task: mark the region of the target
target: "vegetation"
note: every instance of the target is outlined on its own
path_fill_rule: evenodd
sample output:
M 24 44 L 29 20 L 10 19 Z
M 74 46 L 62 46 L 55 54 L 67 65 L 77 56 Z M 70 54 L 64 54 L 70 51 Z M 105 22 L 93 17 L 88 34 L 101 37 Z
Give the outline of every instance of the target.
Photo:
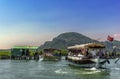
M 62 49 L 61 52 L 62 56 L 66 56 L 68 52 L 67 49 Z
M 11 54 L 11 50 L 0 50 L 0 56 L 9 56 L 10 58 Z M 33 56 L 34 55 L 36 51 L 34 50 L 30 50 L 30 56 Z
M 11 54 L 10 50 L 0 50 L 0 59 L 6 59 L 10 58 Z
M 10 50 L 0 50 L 0 56 L 10 56 L 11 54 Z

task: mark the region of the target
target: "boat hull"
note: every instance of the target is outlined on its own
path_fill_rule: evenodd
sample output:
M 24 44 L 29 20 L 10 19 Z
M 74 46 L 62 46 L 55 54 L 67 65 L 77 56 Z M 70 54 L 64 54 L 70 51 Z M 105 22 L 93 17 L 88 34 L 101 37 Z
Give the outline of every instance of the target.
M 106 59 L 93 58 L 87 59 L 89 58 L 82 58 L 69 56 L 68 57 L 69 66 L 70 65 L 82 67 L 101 67 L 107 62 Z
M 57 61 L 61 60 L 61 57 L 53 56 L 44 56 L 43 59 L 43 61 Z

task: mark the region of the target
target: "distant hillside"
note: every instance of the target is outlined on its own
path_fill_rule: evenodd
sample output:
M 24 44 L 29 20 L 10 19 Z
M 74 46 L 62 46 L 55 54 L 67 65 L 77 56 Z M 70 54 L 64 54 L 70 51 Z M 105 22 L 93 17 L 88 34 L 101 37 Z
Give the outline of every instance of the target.
M 102 42 L 106 47 L 108 50 L 112 51 L 113 50 L 113 46 L 114 46 L 118 47 L 115 49 L 120 52 L 120 41 L 114 40 L 113 42 L 109 42 L 109 41 Z
M 68 48 L 66 47 L 78 44 L 81 44 L 95 42 L 99 42 L 95 40 L 81 34 L 74 32 L 67 32 L 69 33 L 65 33 L 61 34 L 58 36 L 54 38 L 53 39 L 52 41 L 48 41 L 44 43 L 44 44 L 39 47 L 39 49 L 50 48 Z
M 112 51 L 113 50 L 113 46 L 117 46 L 118 47 L 117 50 L 118 51 L 120 52 L 120 41 L 115 40 L 112 42 L 107 41 L 101 42 L 98 41 L 90 38 L 86 36 L 79 33 L 73 32 L 69 32 L 67 33 L 63 33 L 54 38 L 53 39 L 52 41 L 48 41 L 44 43 L 44 44 L 39 47 L 39 49 L 50 48 L 68 48 L 66 47 L 78 44 L 81 44 L 95 42 L 104 44 L 106 46 L 107 50 Z

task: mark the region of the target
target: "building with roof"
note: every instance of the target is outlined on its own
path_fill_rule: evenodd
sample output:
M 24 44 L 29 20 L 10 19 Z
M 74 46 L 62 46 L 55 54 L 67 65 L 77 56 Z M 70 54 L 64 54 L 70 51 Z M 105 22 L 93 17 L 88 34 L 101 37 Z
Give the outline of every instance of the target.
M 34 52 L 39 48 L 36 46 L 13 46 L 15 47 L 11 48 L 11 59 L 27 59 L 28 58 L 29 60 L 30 56 L 30 50 L 34 50 Z

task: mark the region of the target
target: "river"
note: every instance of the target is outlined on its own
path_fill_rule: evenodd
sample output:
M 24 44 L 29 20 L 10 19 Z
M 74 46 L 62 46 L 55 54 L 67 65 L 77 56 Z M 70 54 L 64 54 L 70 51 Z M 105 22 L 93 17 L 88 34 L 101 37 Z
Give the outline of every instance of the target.
M 69 66 L 67 61 L 63 60 L 59 61 L 60 62 L 48 61 L 39 61 L 29 60 L 31 61 L 25 60 L 0 60 L 0 79 L 120 79 L 120 62 L 119 60 L 117 64 L 114 64 L 114 61 L 116 60 L 111 60 L 111 64 L 106 64 L 107 69 L 102 69 L 94 70 L 83 68 L 78 68 L 71 66 Z

